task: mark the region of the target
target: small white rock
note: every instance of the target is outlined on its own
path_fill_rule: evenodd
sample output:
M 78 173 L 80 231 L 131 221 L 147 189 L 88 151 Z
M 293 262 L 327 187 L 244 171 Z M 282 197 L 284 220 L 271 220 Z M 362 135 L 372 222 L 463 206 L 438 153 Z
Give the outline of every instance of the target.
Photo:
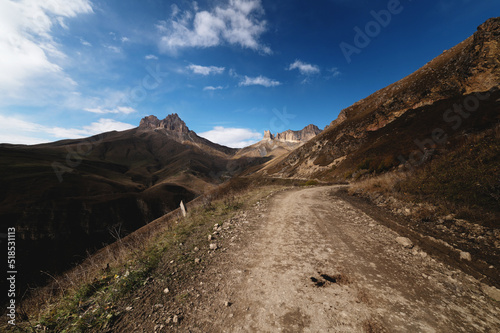
M 211 243 L 209 247 L 211 251 L 212 250 L 216 250 L 218 247 L 216 243 Z
M 199 263 L 202 261 L 198 258 L 195 258 L 194 261 L 197 265 Z
M 452 214 L 450 214 L 445 217 L 444 218 L 445 221 L 453 221 L 455 216 Z
M 163 293 L 167 294 L 168 292 L 169 294 L 169 289 L 167 288 L 166 287 L 163 291 Z
M 472 259 L 471 255 L 470 253 L 461 251 L 460 254 L 460 259 L 463 260 L 471 261 Z
M 397 236 L 396 241 L 404 247 L 410 249 L 413 247 L 413 244 L 411 240 L 405 237 L 398 237 Z

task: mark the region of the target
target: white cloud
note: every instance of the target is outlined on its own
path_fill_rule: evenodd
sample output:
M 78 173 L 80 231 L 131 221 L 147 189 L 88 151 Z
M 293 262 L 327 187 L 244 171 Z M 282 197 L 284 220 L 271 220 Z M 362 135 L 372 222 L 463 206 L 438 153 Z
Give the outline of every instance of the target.
M 135 108 L 129 107 L 124 107 L 120 106 L 113 109 L 93 108 L 85 108 L 84 110 L 92 113 L 103 114 L 126 114 L 124 115 L 130 114 L 136 112 Z
M 328 70 L 329 73 L 330 71 L 330 77 L 334 78 L 342 74 L 341 73 L 338 69 L 339 68 L 335 67 Z
M 93 13 L 90 0 L 55 0 L 39 1 L 31 0 L 9 1 L 0 1 L 0 52 L 1 56 L 0 67 L 0 98 L 20 99 L 25 97 L 25 91 L 30 91 L 41 85 L 47 86 L 49 82 L 54 88 L 58 85 L 64 87 L 74 83 L 57 63 L 67 57 L 59 50 L 60 46 L 54 39 L 51 34 L 53 26 L 58 25 L 67 30 L 64 20 L 68 18 L 73 18 L 80 14 Z
M 218 87 L 211 86 L 207 86 L 202 89 L 205 91 L 212 91 L 225 89 L 221 86 L 216 86 Z
M 85 46 L 89 46 L 89 47 L 93 45 L 89 42 L 83 39 L 80 39 L 81 44 Z
M 95 122 L 94 122 L 87 126 L 83 126 L 82 133 L 83 136 L 89 136 L 101 133 L 112 131 L 122 131 L 134 128 L 136 126 L 111 119 L 102 118 Z
M 153 55 L 146 55 L 145 58 L 147 60 L 158 60 L 159 58 L 157 56 Z
M 69 109 L 77 111 L 85 111 L 100 114 L 110 113 L 115 114 L 129 114 L 135 111 L 132 104 L 130 104 L 130 93 L 128 89 L 118 90 L 107 87 L 93 91 L 91 95 L 85 94 L 78 92 L 73 92 L 64 96 L 64 100 L 59 101 L 58 105 L 65 109 Z
M 180 11 L 179 7 L 175 4 L 173 4 L 171 5 L 172 13 L 172 17 L 176 17 Z
M 199 134 L 200 136 L 205 138 L 213 142 L 230 147 L 237 148 L 242 148 L 253 144 L 259 141 L 263 138 L 262 134 L 250 129 L 240 128 L 226 128 L 222 126 L 215 126 L 212 130 Z
M 281 85 L 280 81 L 273 80 L 263 76 L 260 76 L 252 78 L 247 76 L 245 76 L 243 81 L 239 82 L 239 86 L 243 86 L 260 85 L 266 87 L 272 87 Z
M 122 50 L 119 47 L 111 45 L 106 45 L 104 46 L 113 52 L 117 53 L 121 53 Z
M 128 42 L 131 40 L 127 37 L 122 37 L 121 40 L 123 43 Z
M 266 31 L 266 21 L 259 18 L 265 13 L 260 0 L 229 0 L 227 5 L 223 5 L 217 6 L 209 11 L 200 11 L 196 3 L 194 6 L 194 13 L 185 10 L 182 14 L 177 6 L 172 6 L 172 18 L 168 21 L 160 21 L 156 28 L 163 36 L 160 41 L 160 49 L 165 52 L 175 53 L 180 49 L 191 47 L 212 47 L 224 44 L 237 45 L 257 51 L 269 54 L 271 50 L 270 48 L 261 44 L 259 40 L 261 35 Z
M 224 67 L 208 66 L 203 66 L 191 64 L 192 65 L 187 66 L 188 69 L 192 70 L 193 73 L 203 75 L 217 74 L 221 74 L 223 73 L 225 69 Z
M 130 124 L 121 122 L 111 119 L 102 118 L 97 121 L 85 126 L 78 128 L 51 127 L 28 121 L 16 116 L 6 116 L 0 115 L 0 143 L 27 144 L 35 144 L 49 142 L 64 139 L 70 139 L 87 137 L 98 134 L 115 130 L 121 131 L 136 127 Z
M 301 74 L 304 75 L 308 75 L 319 74 L 320 70 L 318 66 L 302 62 L 303 61 L 297 60 L 292 64 L 291 63 L 287 70 L 291 70 L 298 69 Z

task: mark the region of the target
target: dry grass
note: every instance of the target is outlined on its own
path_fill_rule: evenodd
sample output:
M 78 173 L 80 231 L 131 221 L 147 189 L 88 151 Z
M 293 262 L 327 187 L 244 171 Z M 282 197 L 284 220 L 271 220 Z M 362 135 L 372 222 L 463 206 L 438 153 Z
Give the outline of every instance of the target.
M 364 192 L 375 193 L 390 194 L 395 192 L 395 185 L 409 177 L 409 173 L 405 172 L 390 172 L 369 178 L 364 179 L 360 181 L 353 183 L 349 188 L 349 194 L 351 195 Z
M 498 219 L 500 212 L 500 124 L 491 129 L 477 134 L 471 134 L 463 138 L 454 149 L 411 171 L 394 171 L 374 176 L 364 178 L 352 184 L 348 191 L 350 195 L 361 195 L 376 198 L 380 195 L 393 198 L 409 204 L 414 207 L 411 215 L 417 220 L 427 221 L 438 215 L 445 216 L 453 213 L 458 217 L 487 226 L 498 228 Z
M 60 276 L 52 276 L 53 282 L 46 286 L 32 290 L 28 296 L 19 303 L 18 311 L 22 318 L 24 318 L 28 327 L 34 330 L 34 326 L 30 321 L 41 317 L 45 314 L 53 312 L 61 305 L 61 300 L 73 297 L 82 293 L 81 289 L 93 288 L 98 281 L 106 281 L 117 272 L 123 270 L 123 267 L 128 267 L 135 259 L 143 256 L 157 241 L 158 235 L 162 234 L 171 229 L 179 219 L 178 212 L 173 212 L 159 221 L 153 222 L 149 227 L 132 234 L 91 255 L 80 265 Z
M 498 219 L 500 212 L 500 124 L 493 129 L 479 134 L 474 134 L 466 136 L 457 148 L 445 155 L 417 169 L 413 175 L 396 184 L 396 190 L 400 192 L 402 196 L 408 197 L 421 202 L 430 202 L 440 207 L 443 213 L 456 213 L 458 217 L 499 228 Z

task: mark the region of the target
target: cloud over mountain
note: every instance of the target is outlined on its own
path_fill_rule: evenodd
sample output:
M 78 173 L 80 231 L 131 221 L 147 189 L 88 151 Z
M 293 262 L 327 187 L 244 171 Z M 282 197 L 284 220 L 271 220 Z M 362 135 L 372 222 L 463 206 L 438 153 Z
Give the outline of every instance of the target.
M 203 137 L 213 142 L 226 146 L 234 148 L 242 148 L 248 146 L 257 142 L 262 139 L 262 134 L 257 132 L 250 129 L 240 128 L 228 128 L 221 126 L 215 126 L 212 130 L 198 134 Z
M 134 126 L 130 124 L 117 121 L 112 119 L 102 118 L 88 125 L 76 128 L 74 127 L 70 128 L 54 126 L 47 126 L 28 120 L 23 117 L 15 116 L 6 116 L 0 115 L 0 143 L 13 142 L 24 144 L 35 144 L 49 142 L 61 139 L 74 138 L 82 138 L 114 130 L 121 131 L 133 128 Z

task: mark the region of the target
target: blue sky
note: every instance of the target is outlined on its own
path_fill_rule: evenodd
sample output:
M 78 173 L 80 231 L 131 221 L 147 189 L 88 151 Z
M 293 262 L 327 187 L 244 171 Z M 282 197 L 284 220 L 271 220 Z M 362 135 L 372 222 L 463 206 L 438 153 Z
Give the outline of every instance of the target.
M 0 7 L 0 142 L 32 144 L 88 136 L 102 132 L 136 127 L 142 117 L 153 114 L 162 119 L 170 113 L 178 113 L 191 129 L 213 141 L 235 147 L 248 145 L 261 139 L 264 129 L 279 132 L 289 129 L 299 130 L 312 122 L 322 128 L 334 120 L 342 109 L 413 72 L 435 57 L 473 34 L 478 26 L 487 19 L 500 14 L 500 3 L 496 0 L 388 0 L 384 1 L 354 0 L 211 0 L 207 1 L 113 0 L 2 0 Z M 359 30 L 365 35 L 356 39 Z

